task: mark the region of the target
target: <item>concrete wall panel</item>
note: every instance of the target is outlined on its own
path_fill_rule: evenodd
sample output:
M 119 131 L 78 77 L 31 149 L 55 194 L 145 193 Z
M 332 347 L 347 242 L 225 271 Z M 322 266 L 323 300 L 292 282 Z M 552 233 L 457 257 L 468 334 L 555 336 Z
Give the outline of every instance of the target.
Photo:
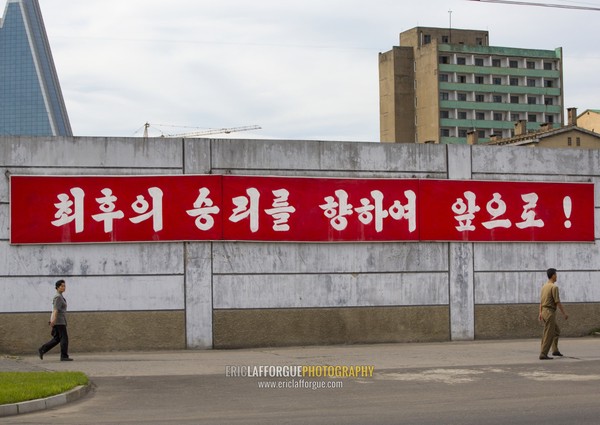
M 200 138 L 188 138 L 184 140 L 184 155 L 183 153 L 184 171 L 185 174 L 206 174 L 211 173 L 211 146 L 212 144 L 210 139 Z
M 473 173 L 520 174 L 557 175 L 576 175 L 597 176 L 600 169 L 600 150 L 570 149 L 555 149 L 512 147 L 473 146 L 472 155 Z
M 475 310 L 476 324 L 475 339 L 503 339 L 526 338 L 540 338 L 540 343 L 543 330 L 543 326 L 538 320 L 539 304 L 520 304 L 516 305 L 476 305 Z M 588 303 L 584 304 L 571 304 L 567 306 L 569 316 L 569 320 L 564 320 L 561 314 L 557 314 L 557 322 L 561 332 L 561 337 L 579 337 L 589 335 L 591 331 L 598 328 L 597 318 L 600 317 L 600 303 Z M 536 358 L 539 353 L 540 345 L 536 343 L 531 346 L 532 358 Z M 568 343 L 562 342 L 563 346 Z
M 76 137 L 72 138 L 56 137 L 13 137 L 7 138 L 1 137 L 0 142 L 0 166 L 7 167 L 53 167 L 57 166 L 66 167 L 113 167 L 136 168 L 180 168 L 182 164 L 182 139 L 154 138 L 116 138 Z
M 302 142 L 279 140 L 214 140 L 212 146 L 212 169 L 227 170 L 306 170 L 349 171 L 353 172 L 378 170 L 412 172 L 442 172 L 446 171 L 445 147 L 432 145 L 392 144 L 354 143 L 306 141 Z
M 553 244 L 539 243 L 496 243 L 492 244 L 475 244 L 474 257 L 475 271 L 540 271 L 544 273 L 547 268 L 552 267 L 562 270 L 598 270 L 600 266 L 600 248 L 598 244 L 590 243 Z
M 467 243 L 450 243 L 450 271 L 448 280 L 449 288 L 451 335 L 453 340 L 469 340 L 473 339 L 474 333 L 474 311 L 473 307 L 474 289 L 473 254 L 473 244 Z
M 186 312 L 186 336 L 187 346 L 191 348 L 209 348 L 212 344 L 212 337 L 213 285 L 211 260 L 212 256 L 212 243 L 188 243 L 185 248 L 186 257 L 185 290 Z
M 446 171 L 445 147 L 439 145 L 389 144 L 357 143 L 344 144 L 344 149 L 340 149 L 341 145 L 336 143 L 322 143 L 322 169 L 337 170 L 378 170 L 442 172 Z
M 83 175 L 95 176 L 100 175 L 104 176 L 113 175 L 150 175 L 181 174 L 181 168 L 102 168 L 90 167 L 72 168 L 54 167 L 50 169 L 46 167 L 16 167 L 6 168 L 0 167 L 0 172 L 4 177 L 0 176 L 0 202 L 9 202 L 9 175 L 54 175 L 58 176 Z
M 149 276 L 96 276 L 65 278 L 67 289 L 64 295 L 68 302 L 68 312 L 81 311 L 116 311 L 147 310 L 181 310 L 185 307 L 183 281 L 183 276 L 168 276 L 153 275 Z M 0 278 L 0 311 L 9 313 L 18 312 L 48 312 L 48 318 L 52 308 L 52 300 L 56 292 L 54 285 L 57 278 L 13 277 L 9 278 Z
M 68 326 L 70 353 L 76 360 L 78 352 L 141 350 L 155 350 L 166 349 L 175 350 L 185 348 L 185 315 L 183 311 L 106 312 L 70 313 Z M 50 339 L 49 317 L 47 313 L 22 313 L 20 314 L 0 314 L 0 352 L 8 354 L 37 354 L 37 348 Z M 59 360 L 60 348 L 56 347 L 46 354 L 44 358 Z
M 547 281 L 545 272 L 510 273 L 494 272 L 492 273 L 477 273 L 475 280 L 475 304 L 508 304 L 539 303 L 540 291 L 542 285 Z M 568 271 L 559 271 L 557 285 L 559 286 L 562 303 L 573 303 L 596 302 L 600 301 L 600 271 L 590 272 Z
M 212 141 L 211 149 L 212 153 L 212 168 L 218 170 L 236 169 L 241 170 L 260 170 L 279 169 L 290 170 L 321 169 L 320 146 L 323 142 L 311 141 L 300 143 L 283 140 L 255 140 L 233 139 L 220 139 Z
M 9 240 L 9 204 L 0 203 L 0 240 Z
M 380 306 L 443 305 L 448 303 L 447 277 L 446 273 L 399 273 L 397 274 L 336 274 L 324 275 L 320 274 L 302 275 L 243 275 L 215 276 L 214 281 L 214 309 L 298 308 Z
M 471 179 L 472 170 L 471 157 L 471 147 L 467 145 L 447 145 L 448 153 L 448 178 L 462 180 Z
M 316 273 L 419 272 L 417 271 L 436 272 L 448 270 L 448 250 L 446 244 L 432 243 L 396 243 L 324 244 L 214 243 L 213 272 L 217 274 Z
M 0 276 L 18 276 L 22 275 L 43 276 L 104 275 L 121 275 L 140 274 L 144 275 L 159 274 L 183 274 L 183 243 L 118 244 L 46 245 L 10 245 L 6 242 L 0 242 Z
M 295 309 L 272 309 L 216 310 L 214 314 L 214 348 L 225 348 L 305 345 L 324 344 L 342 344 L 396 342 L 418 342 L 445 341 L 449 339 L 448 306 L 425 306 L 414 307 L 341 308 Z

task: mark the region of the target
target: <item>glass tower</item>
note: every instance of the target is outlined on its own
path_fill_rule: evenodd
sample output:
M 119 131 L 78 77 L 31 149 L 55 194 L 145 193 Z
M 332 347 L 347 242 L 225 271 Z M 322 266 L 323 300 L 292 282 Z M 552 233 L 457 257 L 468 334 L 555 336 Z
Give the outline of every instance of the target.
M 52 56 L 39 5 L 38 0 L 8 0 L 3 17 L 0 21 L 0 135 L 25 136 L 73 136 Z

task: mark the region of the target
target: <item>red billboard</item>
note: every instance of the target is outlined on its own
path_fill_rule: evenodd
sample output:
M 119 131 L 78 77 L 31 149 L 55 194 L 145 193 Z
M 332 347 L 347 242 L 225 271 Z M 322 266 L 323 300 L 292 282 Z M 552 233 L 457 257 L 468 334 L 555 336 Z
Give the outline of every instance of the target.
M 201 175 L 149 176 L 13 176 L 10 180 L 11 244 L 236 240 L 242 241 L 317 242 L 404 241 L 585 241 L 594 242 L 594 186 L 590 183 L 558 183 L 397 179 L 366 179 Z

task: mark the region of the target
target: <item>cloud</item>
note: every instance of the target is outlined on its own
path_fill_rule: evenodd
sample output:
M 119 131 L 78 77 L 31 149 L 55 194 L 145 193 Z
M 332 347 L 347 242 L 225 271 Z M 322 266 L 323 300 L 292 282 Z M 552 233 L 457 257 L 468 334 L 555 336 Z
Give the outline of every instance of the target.
M 600 107 L 594 70 L 598 69 L 599 48 L 596 44 L 598 12 L 581 12 L 474 2 L 463 0 L 434 0 L 411 3 L 383 0 L 373 2 L 355 1 L 304 1 L 174 0 L 169 2 L 153 0 L 88 0 L 81 2 L 62 0 L 40 0 L 42 10 L 74 133 L 80 135 L 129 136 L 146 121 L 206 128 L 232 127 L 256 124 L 264 127 L 260 131 L 227 135 L 223 137 L 262 137 L 266 138 L 379 141 L 378 54 L 398 44 L 398 33 L 416 26 L 448 26 L 451 13 L 453 27 L 489 30 L 491 45 L 546 49 L 564 46 L 565 62 L 565 99 L 573 106 L 583 109 Z

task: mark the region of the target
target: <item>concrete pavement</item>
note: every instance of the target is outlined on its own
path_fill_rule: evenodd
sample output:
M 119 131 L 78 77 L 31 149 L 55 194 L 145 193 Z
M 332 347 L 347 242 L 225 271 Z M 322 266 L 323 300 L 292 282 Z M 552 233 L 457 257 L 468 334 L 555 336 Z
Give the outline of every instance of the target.
M 557 360 L 541 362 L 538 358 L 540 341 L 536 339 L 497 341 L 477 341 L 430 343 L 321 346 L 224 350 L 199 350 L 142 352 L 72 353 L 74 362 L 60 362 L 58 352 L 47 353 L 43 361 L 33 355 L 19 357 L 5 356 L 0 359 L 0 371 L 26 371 L 39 370 L 56 371 L 77 370 L 87 374 L 93 383 L 95 379 L 122 377 L 153 377 L 158 380 L 172 381 L 173 377 L 212 376 L 226 377 L 227 366 L 252 366 L 347 365 L 374 366 L 375 377 L 385 375 L 382 371 L 409 369 L 434 369 L 493 366 L 532 365 L 600 360 L 600 338 L 588 337 L 584 338 L 561 339 L 560 348 L 565 357 Z

